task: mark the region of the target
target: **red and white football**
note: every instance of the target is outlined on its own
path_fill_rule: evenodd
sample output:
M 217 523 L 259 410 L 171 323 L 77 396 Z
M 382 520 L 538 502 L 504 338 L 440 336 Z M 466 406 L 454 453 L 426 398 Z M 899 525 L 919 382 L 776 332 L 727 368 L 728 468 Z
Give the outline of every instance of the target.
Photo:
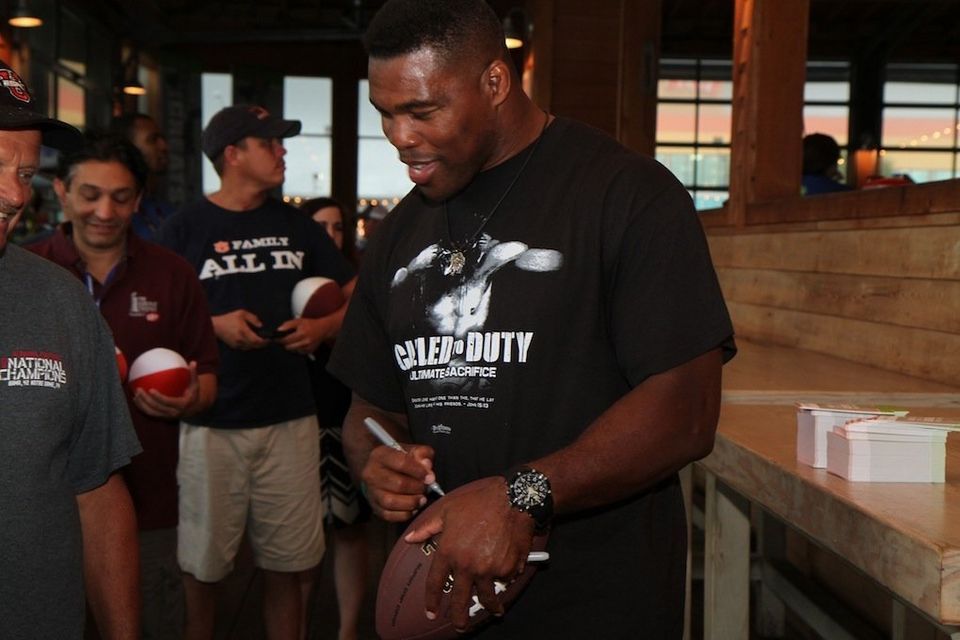
M 317 318 L 328 315 L 338 310 L 345 302 L 340 286 L 332 279 L 317 276 L 303 279 L 296 284 L 291 295 L 291 309 L 294 317 Z
M 394 546 L 386 562 L 380 578 L 376 604 L 376 631 L 382 640 L 449 640 L 463 635 L 455 629 L 449 614 L 449 595 L 441 597 L 440 609 L 435 620 L 426 619 L 424 607 L 426 578 L 438 544 L 435 540 L 417 544 L 406 543 L 401 537 Z M 496 582 L 496 590 L 506 609 L 517 598 L 536 573 L 538 563 L 528 563 L 522 574 L 508 584 Z M 471 612 L 470 630 L 490 617 L 489 612 L 481 606 L 475 595 Z M 545 551 L 548 536 L 545 532 L 536 536 L 533 541 L 532 551 Z M 440 498 L 418 516 L 413 524 L 431 517 L 431 513 L 444 498 Z M 471 483 L 459 488 L 449 496 L 475 483 Z
M 133 392 L 141 388 L 145 391 L 154 389 L 167 396 L 179 396 L 183 394 L 190 382 L 190 372 L 187 363 L 181 355 L 174 351 L 161 347 L 146 351 L 136 358 L 130 367 L 128 384 Z

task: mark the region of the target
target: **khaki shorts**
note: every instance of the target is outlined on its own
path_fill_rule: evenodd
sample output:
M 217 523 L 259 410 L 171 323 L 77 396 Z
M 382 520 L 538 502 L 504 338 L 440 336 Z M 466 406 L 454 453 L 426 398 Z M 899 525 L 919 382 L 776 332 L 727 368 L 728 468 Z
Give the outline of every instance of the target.
M 324 552 L 324 542 L 318 466 L 319 462 L 318 424 L 314 415 L 264 427 L 240 429 L 222 429 L 181 424 L 177 475 L 179 488 L 178 560 L 181 569 L 203 582 L 217 582 L 230 574 L 245 530 L 253 550 L 256 565 L 266 570 L 295 573 L 318 565 Z

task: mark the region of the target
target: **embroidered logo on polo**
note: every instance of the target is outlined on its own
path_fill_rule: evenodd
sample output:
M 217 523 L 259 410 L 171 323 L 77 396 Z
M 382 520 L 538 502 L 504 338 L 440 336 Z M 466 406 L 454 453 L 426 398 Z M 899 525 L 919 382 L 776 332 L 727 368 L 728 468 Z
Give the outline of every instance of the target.
M 158 302 L 150 299 L 133 291 L 130 295 L 130 304 L 128 316 L 132 317 L 143 317 L 149 322 L 155 322 L 159 319 L 158 306 Z
M 214 242 L 211 247 L 216 255 L 205 259 L 199 273 L 199 279 L 203 280 L 238 274 L 256 273 L 268 270 L 303 270 L 304 251 L 291 250 L 289 237 L 268 236 L 264 237 L 229 241 L 223 240 Z
M 31 98 L 23 82 L 15 72 L 9 69 L 0 69 L 0 86 L 2 86 L 15 98 L 25 103 L 31 103 Z
M 40 387 L 58 389 L 67 383 L 66 369 L 60 354 L 42 351 L 26 350 L 15 350 L 9 355 L 0 356 L 0 385 L 5 385 L 9 387 Z

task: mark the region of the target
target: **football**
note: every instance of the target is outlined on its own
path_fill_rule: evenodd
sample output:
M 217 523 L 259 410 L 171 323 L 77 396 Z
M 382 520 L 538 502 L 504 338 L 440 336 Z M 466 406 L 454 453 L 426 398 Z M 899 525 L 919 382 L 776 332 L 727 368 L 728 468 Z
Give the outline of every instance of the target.
M 432 539 L 424 543 L 410 544 L 400 538 L 392 549 L 381 574 L 377 596 L 375 617 L 377 634 L 384 640 L 447 640 L 462 636 L 455 628 L 449 614 L 449 598 L 446 594 L 441 598 L 440 609 L 435 620 L 429 620 L 425 615 L 424 603 L 426 578 L 438 543 Z M 507 584 L 496 582 L 495 588 L 506 609 L 520 594 L 536 573 L 539 563 L 528 562 L 522 574 Z M 470 630 L 481 624 L 490 617 L 489 612 L 481 606 L 475 595 L 470 612 Z M 534 537 L 532 551 L 545 551 L 548 534 L 544 532 Z M 414 526 L 422 519 L 427 519 L 444 497 L 431 505 L 414 520 Z M 470 487 L 471 483 L 459 489 Z
M 130 367 L 128 384 L 132 393 L 141 388 L 145 391 L 155 389 L 165 395 L 175 397 L 182 395 L 190 383 L 190 371 L 187 363 L 181 355 L 174 351 L 164 348 L 154 348 L 143 353 L 134 360 Z
M 294 317 L 317 318 L 331 314 L 340 308 L 345 303 L 341 288 L 335 281 L 328 278 L 318 276 L 303 279 L 296 284 L 291 295 L 291 310 Z

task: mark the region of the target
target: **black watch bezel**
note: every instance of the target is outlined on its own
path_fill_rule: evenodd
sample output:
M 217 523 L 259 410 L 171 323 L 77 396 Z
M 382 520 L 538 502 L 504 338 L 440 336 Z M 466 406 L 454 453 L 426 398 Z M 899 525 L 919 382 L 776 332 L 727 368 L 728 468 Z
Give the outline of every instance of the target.
M 549 478 L 541 472 L 527 465 L 522 465 L 509 470 L 504 476 L 507 482 L 507 496 L 511 507 L 531 516 L 537 529 L 541 530 L 548 527 L 553 517 L 553 503 L 552 490 Z M 520 495 L 518 481 L 531 480 L 539 484 L 545 497 L 539 502 L 530 504 Z

